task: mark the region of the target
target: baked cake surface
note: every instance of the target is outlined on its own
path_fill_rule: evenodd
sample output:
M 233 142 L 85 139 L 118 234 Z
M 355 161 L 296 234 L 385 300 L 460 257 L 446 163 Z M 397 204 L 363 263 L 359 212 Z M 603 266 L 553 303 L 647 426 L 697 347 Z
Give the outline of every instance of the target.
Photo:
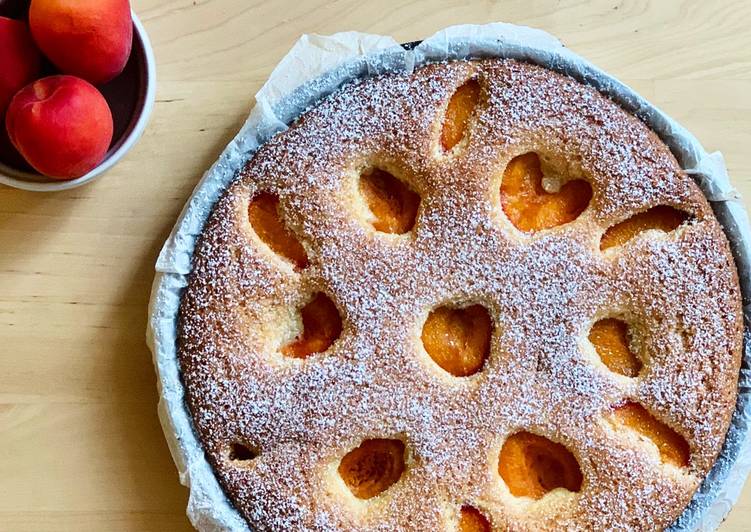
M 384 75 L 345 86 L 262 147 L 217 203 L 196 248 L 192 275 L 181 301 L 178 349 L 188 404 L 203 447 L 229 499 L 255 530 L 652 530 L 667 527 L 681 514 L 721 449 L 735 404 L 742 335 L 740 292 L 729 245 L 704 196 L 663 144 L 644 124 L 589 87 L 545 69 L 508 59 L 431 64 L 410 75 Z

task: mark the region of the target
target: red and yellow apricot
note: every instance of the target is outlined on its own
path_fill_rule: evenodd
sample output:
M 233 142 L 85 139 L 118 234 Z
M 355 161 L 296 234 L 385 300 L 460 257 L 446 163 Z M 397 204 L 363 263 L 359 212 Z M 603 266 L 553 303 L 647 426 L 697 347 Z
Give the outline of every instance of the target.
M 34 43 L 28 28 L 24 22 L 3 17 L 0 17 L 0 66 L 0 114 L 1 118 L 14 95 L 39 75 L 41 66 L 41 56 Z
M 121 73 L 127 63 L 132 48 L 133 30 L 129 0 L 32 0 L 29 12 L 29 23 L 34 39 L 44 54 L 64 73 L 78 76 L 94 84 L 106 83 Z
M 6 126 L 11 141 L 32 167 L 43 174 L 56 179 L 67 180 L 83 176 L 100 164 L 104 158 L 111 143 L 113 135 L 113 117 L 106 101 L 96 88 L 84 80 L 70 76 L 53 76 L 36 81 L 21 90 L 12 100 L 6 114 Z

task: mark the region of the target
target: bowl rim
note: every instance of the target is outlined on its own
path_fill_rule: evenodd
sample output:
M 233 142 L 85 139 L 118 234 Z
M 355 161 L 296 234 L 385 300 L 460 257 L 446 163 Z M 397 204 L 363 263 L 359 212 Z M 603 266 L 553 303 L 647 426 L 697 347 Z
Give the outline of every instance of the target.
M 146 30 L 133 9 L 131 13 L 134 26 L 134 38 L 138 38 L 143 49 L 146 72 L 145 92 L 142 105 L 136 112 L 137 120 L 130 132 L 120 140 L 120 146 L 88 174 L 73 180 L 42 182 L 24 178 L 33 175 L 9 167 L 0 162 L 0 183 L 15 188 L 35 192 L 51 192 L 67 190 L 79 187 L 91 182 L 105 173 L 117 164 L 135 145 L 140 139 L 144 132 L 154 108 L 156 93 L 156 62 L 154 52 Z

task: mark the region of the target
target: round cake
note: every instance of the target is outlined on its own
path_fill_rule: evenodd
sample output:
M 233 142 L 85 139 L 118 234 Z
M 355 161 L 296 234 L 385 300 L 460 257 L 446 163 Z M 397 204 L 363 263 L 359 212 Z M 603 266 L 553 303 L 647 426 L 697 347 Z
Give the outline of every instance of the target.
M 742 339 L 741 299 L 736 270 L 726 237 L 701 191 L 651 129 L 592 88 L 541 67 L 512 60 L 498 59 L 431 64 L 408 75 L 389 74 L 356 81 L 338 90 L 262 146 L 216 204 L 196 246 L 192 273 L 181 300 L 178 336 L 179 362 L 195 429 L 225 493 L 253 530 L 462 530 L 655 530 L 667 527 L 682 513 L 722 448 L 735 405 Z

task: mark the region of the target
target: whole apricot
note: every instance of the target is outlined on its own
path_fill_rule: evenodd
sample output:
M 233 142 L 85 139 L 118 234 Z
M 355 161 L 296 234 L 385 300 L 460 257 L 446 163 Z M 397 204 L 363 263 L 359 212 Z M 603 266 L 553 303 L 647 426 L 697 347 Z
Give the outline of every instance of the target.
M 41 173 L 55 179 L 66 180 L 77 178 L 87 174 L 103 161 L 113 138 L 113 119 L 109 106 L 100 92 L 88 82 L 72 76 L 53 76 L 39 80 L 24 88 L 13 98 L 6 114 L 6 126 L 10 140 L 31 166 Z
M 5 111 L 13 96 L 26 85 L 39 76 L 41 65 L 41 57 L 27 26 L 23 21 L 0 17 L 0 118 L 4 115 Z
M 129 0 L 32 0 L 29 12 L 29 24 L 34 38 L 40 49 L 63 73 L 78 76 L 96 85 L 106 83 L 121 73 L 126 65 L 131 52 L 133 36 L 133 26 Z

